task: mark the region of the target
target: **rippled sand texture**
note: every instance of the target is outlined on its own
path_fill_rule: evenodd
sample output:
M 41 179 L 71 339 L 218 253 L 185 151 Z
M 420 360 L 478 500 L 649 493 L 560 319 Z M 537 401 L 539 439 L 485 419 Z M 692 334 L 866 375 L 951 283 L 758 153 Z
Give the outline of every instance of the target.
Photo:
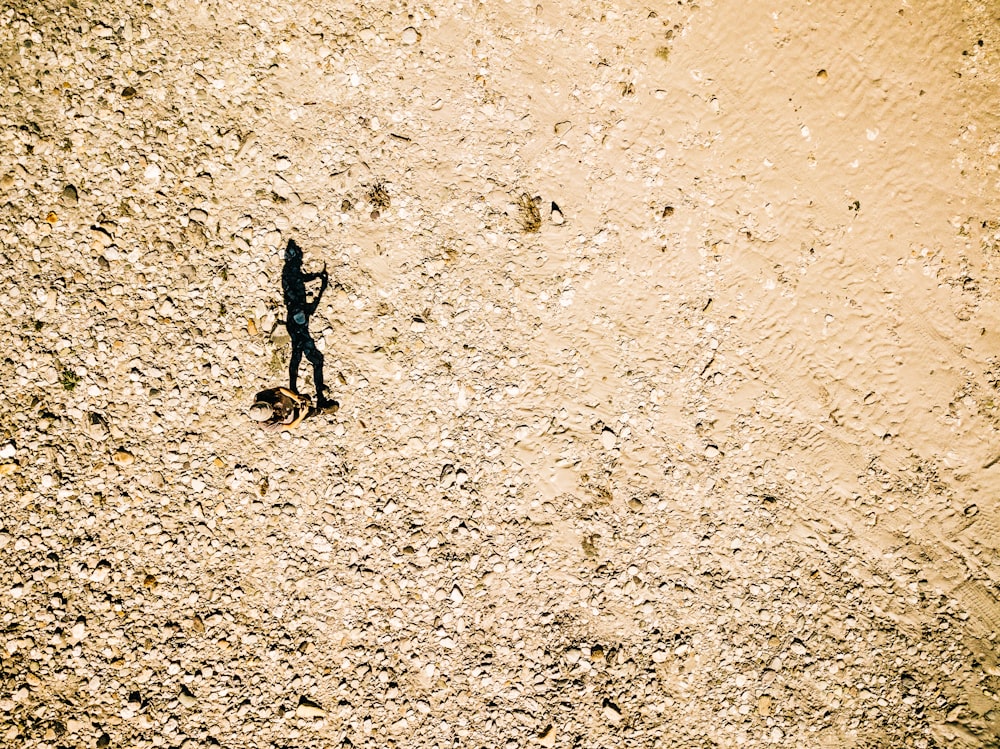
M 859 747 L 995 747 L 1000 735 L 1000 456 L 998 48 L 995 8 L 964 2 L 810 4 L 529 2 L 336 4 L 259 2 L 25 3 L 0 7 L 0 380 L 6 404 L 0 426 L 0 744 L 29 747 Z M 281 289 L 282 249 L 291 238 L 304 248 L 306 273 L 328 268 L 331 286 L 310 323 L 339 412 L 310 419 L 285 436 L 263 431 L 246 416 L 256 391 L 286 383 L 289 348 Z

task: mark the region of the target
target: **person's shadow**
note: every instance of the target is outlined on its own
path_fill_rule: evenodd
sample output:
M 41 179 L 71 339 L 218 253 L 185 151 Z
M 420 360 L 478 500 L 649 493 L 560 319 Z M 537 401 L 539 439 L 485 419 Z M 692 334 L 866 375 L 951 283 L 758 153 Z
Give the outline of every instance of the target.
M 323 355 L 318 349 L 308 330 L 309 317 L 314 314 L 328 285 L 328 276 L 325 265 L 320 273 L 302 273 L 302 250 L 294 240 L 289 240 L 285 253 L 282 274 L 282 286 L 285 305 L 287 309 L 286 327 L 291 340 L 292 351 L 289 366 L 289 389 L 297 394 L 298 370 L 304 355 L 312 366 L 314 383 L 316 388 L 316 411 L 323 411 L 331 402 L 326 401 L 323 372 Z M 306 283 L 317 279 L 321 281 L 321 286 L 313 300 L 309 302 Z

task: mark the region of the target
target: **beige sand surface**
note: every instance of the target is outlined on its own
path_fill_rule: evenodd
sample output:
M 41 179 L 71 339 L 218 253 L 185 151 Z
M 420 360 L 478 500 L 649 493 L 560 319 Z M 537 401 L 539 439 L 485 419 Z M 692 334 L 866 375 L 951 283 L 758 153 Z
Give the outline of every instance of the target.
M 321 2 L 15 2 L 0 6 L 0 392 L 0 745 L 14 747 L 794 747 L 1000 747 L 1000 393 L 1000 202 L 998 198 L 1000 35 L 996 4 L 968 2 L 553 2 L 325 3 Z M 305 250 L 307 271 L 328 267 L 332 284 L 311 323 L 340 412 L 274 436 L 246 418 L 256 390 L 285 383 L 289 346 L 281 294 L 282 248 L 293 237 Z

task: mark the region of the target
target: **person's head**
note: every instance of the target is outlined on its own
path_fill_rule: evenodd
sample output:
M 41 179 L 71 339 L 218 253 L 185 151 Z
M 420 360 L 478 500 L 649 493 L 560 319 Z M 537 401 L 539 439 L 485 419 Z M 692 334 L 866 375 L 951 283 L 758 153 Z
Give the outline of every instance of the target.
M 249 415 L 252 420 L 258 422 L 264 422 L 273 416 L 273 409 L 269 404 L 261 402 L 256 402 L 251 406 Z
M 286 247 L 284 255 L 286 262 L 297 262 L 302 260 L 302 251 L 301 249 L 294 240 L 290 239 Z

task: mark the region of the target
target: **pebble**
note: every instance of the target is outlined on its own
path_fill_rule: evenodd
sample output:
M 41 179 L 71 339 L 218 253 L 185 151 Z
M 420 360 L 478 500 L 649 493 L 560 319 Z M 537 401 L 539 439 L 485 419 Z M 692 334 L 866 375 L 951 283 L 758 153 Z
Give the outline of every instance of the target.
M 89 437 L 99 442 L 107 439 L 110 435 L 110 431 L 106 423 L 103 418 L 96 414 L 91 414 L 86 423 L 86 431 Z
M 455 482 L 455 468 L 450 464 L 446 464 L 442 469 L 439 481 L 441 487 L 446 489 L 451 487 Z
M 556 739 L 557 734 L 554 726 L 550 725 L 539 734 L 536 739 L 537 743 L 544 747 L 555 747 Z
M 401 33 L 401 40 L 404 45 L 414 45 L 419 39 L 419 35 L 416 29 L 412 27 L 408 27 Z
M 296 197 L 296 193 L 290 184 L 283 178 L 281 176 L 275 175 L 272 181 L 272 189 L 275 194 L 285 200 L 291 200 Z
M 768 716 L 771 714 L 772 706 L 772 699 L 768 694 L 763 694 L 758 699 L 758 711 L 761 716 Z
M 602 446 L 607 450 L 613 450 L 617 442 L 617 437 L 614 431 L 607 427 L 606 427 L 601 430 L 600 438 Z
M 555 202 L 551 202 L 550 213 L 550 221 L 555 225 L 561 225 L 565 223 L 565 218 L 559 206 Z
M 306 719 L 310 719 L 325 718 L 327 714 L 325 710 L 318 704 L 305 697 L 301 697 L 295 712 L 296 717 Z
M 302 221 L 307 222 L 315 221 L 319 215 L 319 210 L 317 206 L 311 203 L 302 203 L 299 207 L 299 216 Z
M 620 709 L 612 702 L 605 700 L 605 702 L 601 713 L 606 720 L 613 724 L 617 724 L 621 722 L 622 716 Z
M 76 187 L 71 184 L 66 184 L 63 189 L 60 196 L 60 202 L 65 206 L 70 206 L 78 204 L 78 192 Z
M 95 225 L 91 227 L 92 245 L 94 248 L 106 249 L 110 247 L 114 244 L 114 238 L 108 227 L 100 226 Z
M 74 644 L 83 640 L 86 636 L 86 622 L 82 619 L 78 619 L 71 629 L 71 640 Z
M 135 461 L 135 456 L 129 451 L 123 448 L 118 448 L 111 457 L 114 463 L 120 466 L 127 466 L 132 465 Z

